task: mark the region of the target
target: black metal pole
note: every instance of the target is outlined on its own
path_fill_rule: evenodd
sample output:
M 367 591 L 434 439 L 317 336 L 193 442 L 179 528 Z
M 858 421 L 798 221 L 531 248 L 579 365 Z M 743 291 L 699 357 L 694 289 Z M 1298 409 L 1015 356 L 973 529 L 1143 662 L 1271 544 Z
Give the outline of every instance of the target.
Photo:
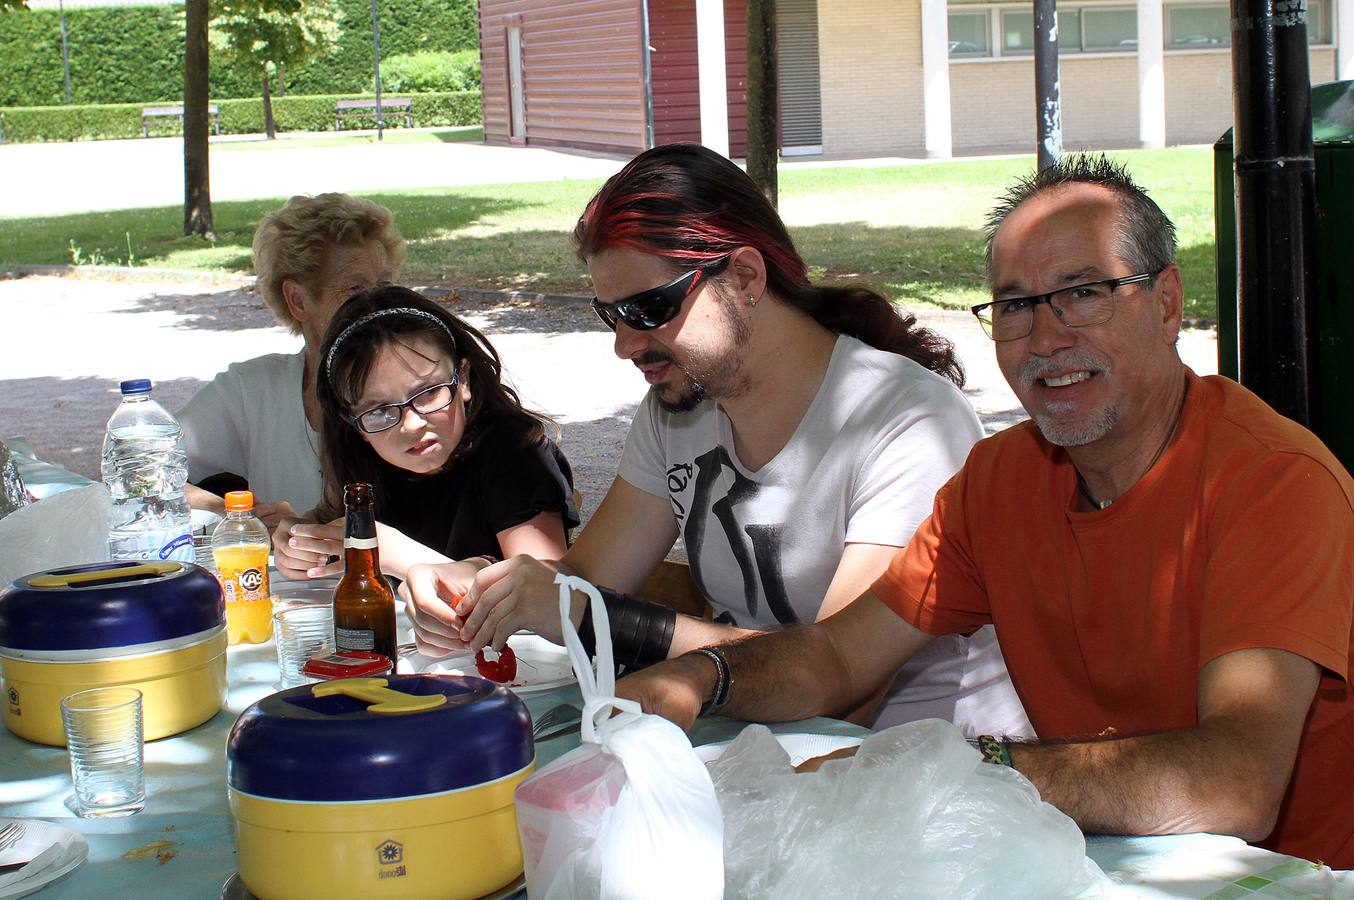
M 377 0 L 372 0 L 372 13 L 375 75 L 375 92 L 378 138 L 378 142 L 383 141 L 383 113 L 381 105 L 381 92 L 382 88 L 380 70 L 379 27 Z
M 72 97 L 66 21 L 64 13 L 64 0 L 59 0 L 60 24 L 60 29 L 62 45 L 65 92 L 66 104 L 72 104 Z
M 1305 0 L 1231 0 L 1233 48 L 1238 275 L 1239 369 L 1242 382 L 1282 414 L 1303 424 L 1310 424 L 1311 347 L 1309 337 L 1308 298 L 1315 295 L 1315 177 Z
M 1038 166 L 1041 171 L 1056 163 L 1062 153 L 1062 134 L 1060 108 L 1059 69 L 1056 23 L 1056 0 L 1033 0 L 1035 85 L 1038 150 Z

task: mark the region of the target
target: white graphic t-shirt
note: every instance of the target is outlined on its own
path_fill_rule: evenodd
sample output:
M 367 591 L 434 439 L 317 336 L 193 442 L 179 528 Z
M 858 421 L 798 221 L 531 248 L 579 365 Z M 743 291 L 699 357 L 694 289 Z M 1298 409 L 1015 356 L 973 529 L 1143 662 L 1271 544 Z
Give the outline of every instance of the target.
M 620 477 L 642 490 L 668 499 L 687 550 L 693 577 L 720 621 L 751 629 L 815 620 L 847 542 L 903 547 L 931 509 L 936 491 L 959 468 L 983 429 L 957 386 L 904 356 L 877 350 L 851 337 L 840 336 L 817 394 L 784 449 L 756 472 L 738 461 L 729 420 L 712 400 L 687 413 L 666 413 L 649 393 L 636 413 L 619 468 Z M 938 639 L 905 667 L 877 721 L 882 725 L 934 716 L 956 721 L 969 731 L 1028 733 L 1028 725 L 1007 676 L 990 627 L 969 638 L 954 636 Z

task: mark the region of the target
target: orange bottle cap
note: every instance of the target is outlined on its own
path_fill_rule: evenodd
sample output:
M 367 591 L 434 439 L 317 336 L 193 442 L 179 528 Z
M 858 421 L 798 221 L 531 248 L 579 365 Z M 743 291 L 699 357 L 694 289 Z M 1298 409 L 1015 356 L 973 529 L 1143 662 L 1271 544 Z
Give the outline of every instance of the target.
M 251 510 L 254 506 L 254 498 L 251 491 L 246 490 L 242 491 L 232 491 L 227 493 L 224 498 L 226 511 Z

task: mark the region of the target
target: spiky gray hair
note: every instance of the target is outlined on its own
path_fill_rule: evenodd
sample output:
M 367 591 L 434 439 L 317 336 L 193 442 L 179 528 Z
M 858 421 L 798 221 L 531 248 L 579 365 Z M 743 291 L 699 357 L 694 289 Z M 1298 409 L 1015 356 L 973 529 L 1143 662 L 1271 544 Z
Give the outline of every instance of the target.
M 1023 203 L 1042 193 L 1075 184 L 1092 184 L 1107 188 L 1119 198 L 1120 216 L 1116 256 L 1135 272 L 1158 272 L 1175 261 L 1176 231 L 1173 224 L 1160 208 L 1132 178 L 1125 167 L 1102 154 L 1068 154 L 1048 168 L 1021 178 L 1011 185 L 988 215 L 985 222 L 986 249 L 985 270 L 989 287 L 992 282 L 992 252 L 996 233 L 1010 214 Z

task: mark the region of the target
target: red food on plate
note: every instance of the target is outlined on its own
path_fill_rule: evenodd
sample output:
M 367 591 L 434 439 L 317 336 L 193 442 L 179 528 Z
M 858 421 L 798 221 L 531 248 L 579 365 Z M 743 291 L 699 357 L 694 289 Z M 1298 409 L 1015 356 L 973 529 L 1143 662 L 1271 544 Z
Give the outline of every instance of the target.
M 497 660 L 489 660 L 482 649 L 475 654 L 476 668 L 482 677 L 500 683 L 511 683 L 517 676 L 517 662 L 515 654 L 511 646 L 505 645 L 501 650 Z

